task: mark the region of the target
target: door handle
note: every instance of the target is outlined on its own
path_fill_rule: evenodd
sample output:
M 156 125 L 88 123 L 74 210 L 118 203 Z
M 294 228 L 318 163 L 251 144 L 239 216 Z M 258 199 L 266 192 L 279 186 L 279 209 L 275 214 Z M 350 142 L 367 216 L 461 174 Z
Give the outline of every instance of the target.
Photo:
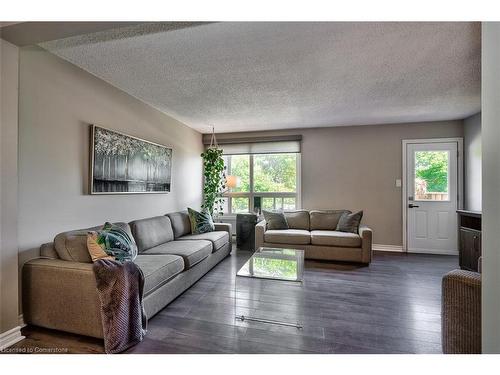
M 412 204 L 408 204 L 408 207 L 411 208 L 417 208 L 420 206 Z

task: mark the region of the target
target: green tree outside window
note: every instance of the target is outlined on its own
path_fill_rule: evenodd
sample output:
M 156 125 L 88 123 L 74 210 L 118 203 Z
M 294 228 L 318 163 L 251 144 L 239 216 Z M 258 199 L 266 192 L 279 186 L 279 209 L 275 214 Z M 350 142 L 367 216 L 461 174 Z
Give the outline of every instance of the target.
M 426 192 L 435 192 L 448 193 L 448 151 L 419 151 L 415 153 L 415 178 L 425 181 L 426 188 Z

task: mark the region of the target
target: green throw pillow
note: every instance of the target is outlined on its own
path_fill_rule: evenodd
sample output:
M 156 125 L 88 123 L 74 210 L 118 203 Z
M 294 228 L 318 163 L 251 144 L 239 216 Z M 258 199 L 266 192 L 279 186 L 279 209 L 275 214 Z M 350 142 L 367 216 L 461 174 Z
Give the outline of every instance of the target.
M 355 233 L 357 234 L 359 231 L 359 227 L 363 214 L 363 210 L 355 213 L 348 212 L 344 212 L 340 218 L 336 229 L 337 231 Z
M 199 212 L 193 209 L 188 208 L 188 212 L 191 226 L 191 230 L 192 234 L 200 234 L 215 231 L 215 226 L 213 220 L 210 214 L 206 211 Z
M 275 212 L 263 210 L 263 214 L 266 221 L 267 229 L 270 230 L 278 230 L 289 229 L 289 226 L 285 216 L 283 212 Z
M 133 237 L 120 227 L 107 222 L 106 222 L 101 230 L 94 232 L 89 232 L 87 239 L 87 245 L 91 253 L 96 250 L 96 245 L 102 248 L 103 251 L 109 256 L 114 257 L 118 262 L 132 261 L 137 257 L 138 249 Z

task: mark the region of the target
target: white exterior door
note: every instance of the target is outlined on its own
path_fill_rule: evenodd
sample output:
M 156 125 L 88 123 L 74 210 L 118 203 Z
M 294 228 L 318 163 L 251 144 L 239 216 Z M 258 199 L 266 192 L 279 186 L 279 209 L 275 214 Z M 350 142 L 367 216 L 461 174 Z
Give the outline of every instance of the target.
M 407 143 L 406 148 L 406 182 L 407 252 L 447 254 L 458 254 L 457 231 L 457 216 L 456 212 L 458 203 L 458 142 L 434 142 L 430 143 Z

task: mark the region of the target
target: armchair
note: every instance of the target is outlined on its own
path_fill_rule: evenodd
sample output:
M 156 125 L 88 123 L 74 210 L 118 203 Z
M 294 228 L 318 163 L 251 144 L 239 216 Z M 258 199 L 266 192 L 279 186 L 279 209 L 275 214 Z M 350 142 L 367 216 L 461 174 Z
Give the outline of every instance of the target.
M 475 272 L 456 269 L 450 272 L 445 275 L 442 280 L 442 349 L 444 354 L 468 354 L 481 353 L 481 274 Z

